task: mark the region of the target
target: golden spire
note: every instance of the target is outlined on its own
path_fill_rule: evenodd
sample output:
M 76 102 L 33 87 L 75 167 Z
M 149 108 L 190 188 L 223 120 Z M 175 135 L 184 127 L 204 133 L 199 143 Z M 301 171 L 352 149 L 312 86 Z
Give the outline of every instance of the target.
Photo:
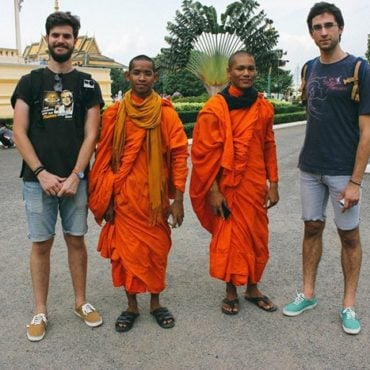
M 58 0 L 54 0 L 54 11 L 57 12 L 59 11 L 59 4 Z

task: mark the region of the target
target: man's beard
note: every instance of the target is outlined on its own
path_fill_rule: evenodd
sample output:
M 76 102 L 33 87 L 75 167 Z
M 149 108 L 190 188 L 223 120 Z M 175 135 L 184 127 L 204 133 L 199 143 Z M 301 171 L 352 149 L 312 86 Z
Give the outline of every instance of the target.
M 68 61 L 71 57 L 74 50 L 74 48 L 67 49 L 66 53 L 62 54 L 57 54 L 54 52 L 54 48 L 50 45 L 48 45 L 48 49 L 49 53 L 55 62 L 62 63 Z

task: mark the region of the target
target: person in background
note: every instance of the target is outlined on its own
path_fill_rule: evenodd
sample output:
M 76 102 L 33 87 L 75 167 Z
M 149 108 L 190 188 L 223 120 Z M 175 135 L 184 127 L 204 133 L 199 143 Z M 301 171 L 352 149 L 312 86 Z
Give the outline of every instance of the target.
M 13 131 L 6 126 L 5 122 L 1 121 L 0 124 L 0 144 L 2 144 L 3 148 L 6 149 L 10 148 L 15 147 L 14 141 L 13 138 Z

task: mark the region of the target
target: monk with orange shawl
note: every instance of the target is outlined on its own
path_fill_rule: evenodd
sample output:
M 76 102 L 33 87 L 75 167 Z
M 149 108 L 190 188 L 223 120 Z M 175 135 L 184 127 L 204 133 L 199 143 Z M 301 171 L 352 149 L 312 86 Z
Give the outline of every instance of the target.
M 120 314 L 116 322 L 116 331 L 123 332 L 130 330 L 139 314 L 136 294 L 147 292 L 151 293 L 150 310 L 160 326 L 164 328 L 174 327 L 175 320 L 170 311 L 160 305 L 159 294 L 164 290 L 167 259 L 171 245 L 170 227 L 181 226 L 184 217 L 183 196 L 187 174 L 187 140 L 181 121 L 169 101 L 162 98 L 151 89 L 157 77 L 152 59 L 144 55 L 139 55 L 131 60 L 126 77 L 131 87 L 122 100 L 107 108 L 103 115 L 101 139 L 97 149 L 96 158 L 90 174 L 89 183 L 89 206 L 99 224 L 106 220 L 99 239 L 98 249 L 103 257 L 110 258 L 112 266 L 112 277 L 114 286 L 124 286 L 128 300 L 128 308 Z M 170 198 L 175 200 L 170 204 Z
M 239 303 L 236 286 L 247 285 L 244 297 L 262 309 L 271 312 L 277 309 L 270 299 L 259 291 L 257 284 L 260 280 L 268 260 L 268 224 L 267 209 L 276 204 L 279 200 L 278 189 L 278 176 L 276 150 L 273 129 L 273 106 L 253 86 L 256 75 L 255 57 L 243 51 L 238 51 L 230 57 L 227 70 L 230 86 L 209 100 L 199 114 L 194 130 L 191 154 L 193 166 L 190 187 L 190 195 L 193 207 L 201 223 L 212 235 L 210 246 L 210 275 L 226 282 L 226 297 L 222 303 L 222 312 L 226 314 L 237 314 L 239 310 Z

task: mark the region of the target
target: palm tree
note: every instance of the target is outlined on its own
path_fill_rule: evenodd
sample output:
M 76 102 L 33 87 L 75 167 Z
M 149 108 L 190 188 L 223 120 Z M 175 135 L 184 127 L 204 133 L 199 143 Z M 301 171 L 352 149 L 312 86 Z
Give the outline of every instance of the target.
M 240 0 L 228 5 L 225 12 L 221 16 L 221 24 L 218 23 L 216 9 L 212 6 L 206 6 L 191 0 L 184 0 L 182 6 L 182 12 L 176 11 L 175 22 L 168 22 L 167 28 L 170 34 L 164 39 L 171 47 L 162 49 L 163 59 L 168 69 L 176 70 L 185 67 L 200 79 L 211 96 L 221 90 L 227 83 L 226 68 L 228 59 L 233 52 L 242 49 L 254 55 L 260 72 L 266 72 L 270 65 L 270 61 L 274 54 L 273 47 L 277 45 L 278 33 L 272 26 L 273 21 L 266 18 L 264 11 L 257 11 L 259 4 L 254 0 Z

